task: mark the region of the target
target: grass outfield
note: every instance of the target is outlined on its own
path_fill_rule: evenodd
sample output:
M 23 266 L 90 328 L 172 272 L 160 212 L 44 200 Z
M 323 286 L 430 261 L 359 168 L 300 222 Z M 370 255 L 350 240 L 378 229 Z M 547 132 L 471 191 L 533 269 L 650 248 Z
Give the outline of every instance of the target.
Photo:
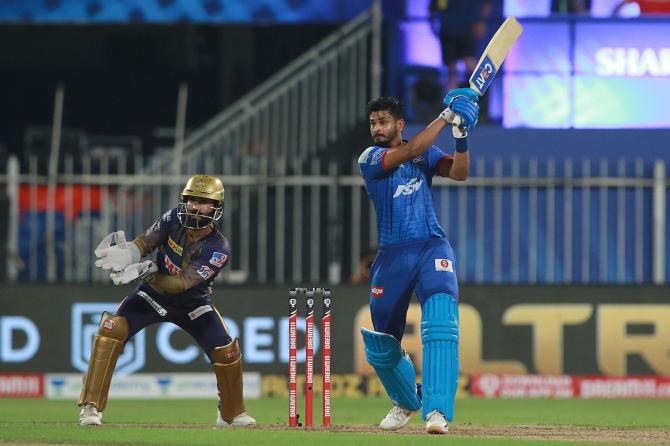
M 341 399 L 333 400 L 333 427 L 329 432 L 320 428 L 291 430 L 286 427 L 287 402 L 281 399 L 250 400 L 246 403 L 249 412 L 261 425 L 254 429 L 217 429 L 213 427 L 215 416 L 215 402 L 202 400 L 112 400 L 105 411 L 102 428 L 83 428 L 78 426 L 78 409 L 73 401 L 0 399 L 0 443 L 46 444 L 51 443 L 84 444 L 191 445 L 244 445 L 303 446 L 355 445 L 376 446 L 440 444 L 463 445 L 566 445 L 647 444 L 670 445 L 670 402 L 659 400 L 505 400 L 465 399 L 457 401 L 457 419 L 450 428 L 451 434 L 443 436 L 431 436 L 422 432 L 423 424 L 418 416 L 397 433 L 381 433 L 375 426 L 390 407 L 387 400 L 379 398 Z M 320 422 L 320 408 L 315 413 L 315 421 Z

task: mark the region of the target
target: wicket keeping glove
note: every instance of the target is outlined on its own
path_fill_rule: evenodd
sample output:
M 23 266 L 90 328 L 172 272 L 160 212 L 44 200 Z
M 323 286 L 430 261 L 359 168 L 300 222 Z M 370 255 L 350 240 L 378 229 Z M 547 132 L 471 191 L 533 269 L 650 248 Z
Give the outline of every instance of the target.
M 150 274 L 159 271 L 156 263 L 150 260 L 146 260 L 138 263 L 133 263 L 127 266 L 121 271 L 117 272 L 113 271 L 110 273 L 110 277 L 115 285 L 127 284 L 137 280 L 140 280 Z
M 121 271 L 127 266 L 133 263 L 139 262 L 141 258 L 139 249 L 133 242 L 126 242 L 124 231 L 116 231 L 106 236 L 94 251 L 97 258 L 94 265 L 105 270 Z

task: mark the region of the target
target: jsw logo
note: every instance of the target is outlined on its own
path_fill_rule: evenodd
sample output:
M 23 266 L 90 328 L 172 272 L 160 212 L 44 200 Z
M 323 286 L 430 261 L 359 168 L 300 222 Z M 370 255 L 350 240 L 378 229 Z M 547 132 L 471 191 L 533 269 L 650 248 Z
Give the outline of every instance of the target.
M 395 198 L 401 195 L 409 195 L 419 190 L 424 180 L 417 181 L 417 178 L 413 178 L 406 184 L 398 186 L 393 196 Z

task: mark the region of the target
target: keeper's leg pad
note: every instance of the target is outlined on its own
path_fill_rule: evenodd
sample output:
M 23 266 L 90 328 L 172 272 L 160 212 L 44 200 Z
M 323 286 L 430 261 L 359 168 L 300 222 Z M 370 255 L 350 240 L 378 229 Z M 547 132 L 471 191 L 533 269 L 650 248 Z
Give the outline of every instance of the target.
M 421 400 L 417 393 L 415 381 L 415 372 L 413 364 L 403 351 L 397 339 L 391 335 L 361 328 L 367 361 L 375 370 L 387 393 L 394 404 L 407 410 L 416 411 L 421 407 Z
M 457 386 L 459 371 L 458 351 L 459 333 L 458 301 L 448 294 L 440 293 L 432 296 L 427 299 L 422 309 L 421 333 L 423 346 L 422 378 L 423 394 L 423 417 L 425 421 L 427 414 L 438 409 L 449 421 L 453 421 L 454 409 L 454 402 Z
M 107 312 L 103 312 L 99 328 L 93 342 L 89 364 L 78 404 L 82 406 L 88 403 L 94 403 L 99 412 L 103 412 L 106 406 L 112 376 L 118 357 L 122 353 L 129 331 L 127 319 L 121 316 L 115 316 Z
M 212 366 L 216 376 L 219 395 L 220 400 L 219 405 L 219 410 L 224 421 L 229 423 L 238 415 L 245 411 L 243 399 L 243 388 L 242 357 L 240 351 L 238 339 L 236 338 L 230 343 L 221 347 L 217 347 L 212 350 L 211 357 L 213 361 Z

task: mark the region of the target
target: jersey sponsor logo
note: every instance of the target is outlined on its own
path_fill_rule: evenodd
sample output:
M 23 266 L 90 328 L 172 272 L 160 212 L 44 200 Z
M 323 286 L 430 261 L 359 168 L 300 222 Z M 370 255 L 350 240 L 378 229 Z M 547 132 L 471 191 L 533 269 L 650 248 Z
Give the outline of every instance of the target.
M 175 276 L 181 273 L 182 269 L 178 266 L 171 260 L 167 254 L 164 257 L 164 263 L 166 268 L 171 276 Z
M 453 266 L 453 262 L 451 260 L 447 259 L 435 259 L 435 270 L 437 271 L 441 271 L 454 272 Z
M 164 317 L 167 313 L 167 311 L 144 291 L 138 291 L 137 294 L 143 299 L 162 317 Z
M 402 195 L 409 195 L 419 190 L 423 183 L 423 179 L 419 180 L 418 178 L 412 178 L 408 183 L 399 185 L 398 186 L 393 196 L 393 199 Z
M 384 292 L 384 287 L 374 286 L 372 286 L 371 289 L 371 293 L 373 297 L 378 298 L 382 297 L 382 296 Z
M 214 271 L 206 265 L 202 265 L 197 271 L 198 274 L 205 279 L 208 279 L 214 275 Z
M 169 236 L 167 241 L 168 245 L 177 255 L 182 256 L 183 254 L 183 249 L 184 248 L 179 245 Z
M 168 222 L 171 220 L 171 211 L 167 211 L 161 218 L 161 220 L 167 223 Z
M 212 307 L 209 305 L 203 305 L 188 313 L 189 316 L 191 320 L 194 320 L 203 314 L 213 311 Z
M 423 156 L 418 156 L 413 159 L 413 163 L 418 165 L 421 166 L 425 165 L 425 160 Z
M 218 252 L 213 252 L 211 259 L 210 258 L 209 263 L 219 268 L 223 267 L 223 266 L 226 261 L 228 257 L 228 255 Z

